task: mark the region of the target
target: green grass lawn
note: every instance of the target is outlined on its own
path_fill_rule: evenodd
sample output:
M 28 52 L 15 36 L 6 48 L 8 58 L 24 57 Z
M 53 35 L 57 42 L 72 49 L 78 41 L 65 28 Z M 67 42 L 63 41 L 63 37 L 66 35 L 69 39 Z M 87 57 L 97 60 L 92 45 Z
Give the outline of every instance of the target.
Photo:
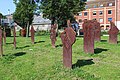
M 8 44 L 4 45 L 4 55 L 1 59 L 0 57 L 0 80 L 120 80 L 120 43 L 116 44 L 118 45 L 109 44 L 107 41 L 108 37 L 102 37 L 102 42 L 96 42 L 95 45 L 95 54 L 91 55 L 92 54 L 85 54 L 83 51 L 83 39 L 82 37 L 78 37 L 76 38 L 76 42 L 73 46 L 72 60 L 73 68 L 74 69 L 68 69 L 63 67 L 62 58 L 62 45 L 61 40 L 58 36 L 57 39 L 56 45 L 57 47 L 55 49 L 51 47 L 49 36 L 36 36 L 35 39 L 35 45 L 31 44 L 30 38 L 21 37 L 17 37 L 17 49 L 14 49 L 12 42 L 13 42 L 13 37 L 7 37 L 7 43 Z

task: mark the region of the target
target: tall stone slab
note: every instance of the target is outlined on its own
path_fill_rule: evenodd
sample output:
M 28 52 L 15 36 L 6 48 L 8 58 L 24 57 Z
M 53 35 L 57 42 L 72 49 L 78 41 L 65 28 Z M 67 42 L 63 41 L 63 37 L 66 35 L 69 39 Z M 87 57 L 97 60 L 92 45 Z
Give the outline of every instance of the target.
M 72 46 L 75 42 L 76 38 L 76 34 L 74 30 L 70 27 L 68 27 L 63 31 L 65 32 L 62 32 L 60 36 L 62 41 L 63 47 L 63 63 L 64 67 L 71 68 L 72 68 Z
M 55 25 L 51 25 L 50 36 L 52 47 L 55 48 L 55 43 L 57 39 L 56 38 L 56 32 L 57 24 L 53 24 Z
M 114 23 L 110 21 L 110 30 L 108 31 L 109 37 L 109 43 L 113 44 L 117 44 L 117 36 L 119 32 L 118 28 L 116 27 Z
M 95 20 L 94 22 L 95 28 L 95 41 L 101 41 L 101 28 L 100 23 Z
M 13 41 L 14 47 L 16 50 L 16 32 L 15 28 L 16 24 L 13 29 L 13 34 L 14 38 Z
M 35 31 L 32 25 L 31 27 L 31 41 L 33 45 L 34 43 L 34 39 Z
M 6 44 L 6 33 L 4 29 L 4 44 Z
M 83 26 L 84 38 L 84 52 L 87 53 L 94 53 L 94 32 L 95 28 L 94 21 L 92 20 L 84 20 Z
M 2 30 L 0 26 L 0 56 L 3 56 L 3 42 L 2 39 L 3 41 L 2 36 Z

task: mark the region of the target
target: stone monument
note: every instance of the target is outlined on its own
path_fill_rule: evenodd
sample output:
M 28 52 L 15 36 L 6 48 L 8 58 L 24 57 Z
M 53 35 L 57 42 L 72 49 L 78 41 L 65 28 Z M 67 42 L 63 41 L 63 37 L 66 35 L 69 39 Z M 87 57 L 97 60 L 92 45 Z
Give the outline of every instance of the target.
M 94 22 L 95 28 L 95 41 L 101 41 L 101 28 L 100 23 L 95 20 Z
M 73 27 L 67 27 L 61 34 L 60 36 L 62 41 L 63 47 L 63 65 L 68 68 L 72 68 L 72 46 L 75 42 L 76 38 L 76 34 L 74 30 L 71 28 Z M 70 24 L 68 25 L 70 26 Z
M 13 44 L 14 42 L 14 47 L 16 50 L 16 32 L 15 28 L 16 24 L 13 29 L 13 33 L 14 39 Z
M 94 53 L 94 32 L 95 28 L 94 21 L 92 20 L 84 20 L 83 26 L 84 38 L 84 52 L 87 53 Z
M 3 56 L 3 47 L 2 34 L 2 30 L 0 26 L 0 56 Z
M 55 48 L 55 43 L 57 39 L 56 38 L 56 32 L 57 24 L 53 24 L 55 25 L 51 25 L 50 36 L 52 47 Z
M 109 43 L 113 44 L 117 44 L 117 36 L 119 32 L 119 30 L 118 29 L 112 21 L 110 21 L 110 28 L 108 32 L 109 36 Z
M 35 31 L 32 25 L 31 27 L 31 41 L 33 45 L 34 43 L 34 37 Z

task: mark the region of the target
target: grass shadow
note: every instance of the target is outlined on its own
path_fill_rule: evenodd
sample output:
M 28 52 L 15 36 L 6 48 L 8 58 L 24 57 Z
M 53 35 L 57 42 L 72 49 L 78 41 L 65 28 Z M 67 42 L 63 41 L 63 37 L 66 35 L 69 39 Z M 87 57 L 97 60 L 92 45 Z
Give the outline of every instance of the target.
M 5 43 L 8 44 L 13 44 L 13 42 L 9 43 Z
M 101 40 L 101 42 L 107 42 L 107 40 Z
M 94 59 L 88 59 L 86 60 L 79 60 L 74 64 L 72 65 L 72 69 L 74 69 L 78 67 L 80 68 L 81 67 L 87 65 L 91 65 L 95 63 L 92 61 Z
M 2 57 L 3 64 L 4 63 L 9 63 L 13 62 L 14 58 L 25 55 L 27 53 L 23 52 L 17 52 L 19 53 L 11 54 L 4 55 L 4 57 Z
M 94 53 L 97 54 L 101 53 L 103 51 L 108 51 L 108 49 L 96 48 L 95 50 L 94 48 Z
M 46 42 L 44 41 L 37 41 L 39 42 L 34 42 L 35 44 L 40 43 Z
M 56 45 L 56 47 L 62 47 L 64 45 L 62 44 L 58 44 L 60 45 Z
M 17 57 L 19 56 L 22 56 L 26 54 L 25 52 L 20 52 L 13 54 L 13 55 Z
M 16 47 L 16 49 L 24 49 L 22 48 L 31 47 L 28 45 L 21 47 Z

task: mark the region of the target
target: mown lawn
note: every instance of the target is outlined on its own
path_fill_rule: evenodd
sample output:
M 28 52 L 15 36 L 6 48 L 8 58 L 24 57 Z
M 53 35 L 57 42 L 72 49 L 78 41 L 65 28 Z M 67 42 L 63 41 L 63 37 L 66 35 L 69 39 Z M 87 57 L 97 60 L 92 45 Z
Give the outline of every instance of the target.
M 13 42 L 13 37 L 7 37 L 7 43 L 8 44 L 4 45 L 4 55 L 1 59 L 0 57 L 0 80 L 120 80 L 120 41 L 117 45 L 109 44 L 107 41 L 108 37 L 102 37 L 102 42 L 96 42 L 95 45 L 95 54 L 91 55 L 92 54 L 85 54 L 83 51 L 83 38 L 81 37 L 77 37 L 76 42 L 73 46 L 73 52 L 72 56 L 73 56 L 72 62 L 73 66 L 73 69 L 67 69 L 63 67 L 62 60 L 62 45 L 61 40 L 58 36 L 57 38 L 56 47 L 54 50 L 51 46 L 49 36 L 36 36 L 35 39 L 35 45 L 31 44 L 30 38 L 21 37 L 17 37 L 17 49 L 14 49 L 12 42 Z

